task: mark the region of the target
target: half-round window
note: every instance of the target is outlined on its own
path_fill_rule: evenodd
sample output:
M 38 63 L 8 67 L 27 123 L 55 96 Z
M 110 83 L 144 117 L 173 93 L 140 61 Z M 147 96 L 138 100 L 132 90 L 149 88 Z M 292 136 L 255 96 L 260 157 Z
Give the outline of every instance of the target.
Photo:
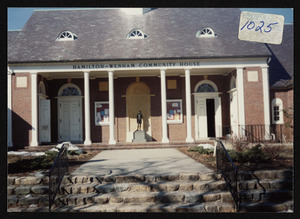
M 230 84 L 230 89 L 232 89 L 236 88 L 236 78 L 233 76 L 232 76 Z
M 127 33 L 127 38 L 132 39 L 143 39 L 148 37 L 146 36 L 148 35 L 144 34 L 141 30 L 136 29 L 132 30 L 128 35 Z
M 62 91 L 61 96 L 79 96 L 80 94 L 78 90 L 74 87 L 67 87 Z
M 205 83 L 201 84 L 197 89 L 197 92 L 215 92 L 215 90 L 212 85 L 211 85 L 207 83 Z
M 204 29 L 200 30 L 196 33 L 196 37 L 216 37 L 216 35 L 212 29 L 210 28 L 202 28 Z
M 59 41 L 72 41 L 77 39 L 77 36 L 71 32 L 69 31 L 65 31 L 61 32 L 58 36 L 56 40 Z

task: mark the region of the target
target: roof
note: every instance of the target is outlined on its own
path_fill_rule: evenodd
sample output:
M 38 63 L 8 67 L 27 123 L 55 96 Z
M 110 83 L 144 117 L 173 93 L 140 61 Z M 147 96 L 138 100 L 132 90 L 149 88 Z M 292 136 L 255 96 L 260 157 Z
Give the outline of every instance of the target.
M 270 63 L 269 64 L 269 78 L 270 86 L 276 88 L 285 87 L 289 87 L 293 85 L 294 66 L 293 53 L 293 44 L 294 46 L 293 37 L 293 24 L 285 24 L 284 27 L 282 43 L 278 45 L 272 44 L 266 44 L 267 47 L 272 54 Z
M 8 31 L 7 39 L 8 45 L 7 43 L 8 47 L 8 54 L 12 53 L 12 51 L 14 48 L 15 42 L 16 44 L 16 39 L 18 35 L 20 32 L 20 30 L 16 30 L 12 31 Z
M 10 50 L 8 54 L 8 63 L 37 62 L 78 61 L 134 60 L 153 59 L 170 59 L 244 57 L 261 57 L 270 56 L 268 49 L 261 43 L 250 42 L 238 40 L 238 32 L 239 20 L 241 11 L 237 8 L 159 8 L 148 12 L 142 15 L 129 15 L 119 9 L 79 10 L 69 10 L 35 11 L 15 40 L 19 43 L 14 45 L 14 51 Z M 197 38 L 195 33 L 205 27 L 209 27 L 218 35 L 214 38 Z M 65 30 L 71 31 L 79 38 L 74 41 L 55 41 L 59 34 Z M 141 30 L 149 37 L 135 40 L 126 39 L 126 35 L 132 30 L 137 28 Z

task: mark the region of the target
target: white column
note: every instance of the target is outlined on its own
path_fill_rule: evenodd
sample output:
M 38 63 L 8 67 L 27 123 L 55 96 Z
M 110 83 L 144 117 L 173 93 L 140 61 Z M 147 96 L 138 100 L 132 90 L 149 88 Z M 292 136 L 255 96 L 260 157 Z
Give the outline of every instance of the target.
M 32 120 L 31 124 L 32 128 L 32 137 L 31 141 L 30 146 L 38 146 L 38 108 L 37 101 L 38 103 L 37 96 L 37 72 L 31 72 L 31 102 L 32 110 L 31 114 Z
M 186 97 L 186 110 L 187 128 L 187 133 L 186 142 L 194 142 L 194 139 L 192 137 L 192 131 L 191 112 L 191 94 L 190 77 L 190 69 L 185 69 L 185 79 Z
M 114 99 L 114 84 L 113 71 L 109 71 L 108 73 L 109 81 L 109 127 L 110 135 L 109 144 L 116 144 L 114 133 Z
M 263 87 L 263 91 L 264 109 L 264 114 L 265 132 L 265 138 L 266 140 L 270 139 L 270 103 L 269 86 L 269 78 L 268 67 L 262 67 L 262 73 Z
M 244 128 L 245 124 L 245 115 L 244 98 L 244 90 L 243 73 L 243 68 L 237 68 L 237 73 L 236 71 L 237 77 L 237 81 L 236 86 L 237 86 L 238 104 L 238 116 L 239 120 L 238 124 L 240 125 L 240 136 L 244 136 L 244 133 L 241 128 Z
M 166 97 L 166 73 L 164 69 L 163 68 L 160 72 L 161 78 L 161 106 L 162 126 L 162 143 L 169 143 L 168 135 L 167 130 L 167 116 Z
M 89 72 L 84 72 L 84 92 L 85 106 L 84 104 L 85 110 L 85 138 L 84 145 L 90 145 L 92 144 L 91 139 L 90 120 L 90 97 L 89 80 Z
M 12 107 L 12 94 L 11 77 L 11 73 L 12 72 L 8 71 L 7 84 L 7 103 L 7 145 L 8 147 L 12 147 L 13 146 L 12 137 L 12 111 L 11 113 Z

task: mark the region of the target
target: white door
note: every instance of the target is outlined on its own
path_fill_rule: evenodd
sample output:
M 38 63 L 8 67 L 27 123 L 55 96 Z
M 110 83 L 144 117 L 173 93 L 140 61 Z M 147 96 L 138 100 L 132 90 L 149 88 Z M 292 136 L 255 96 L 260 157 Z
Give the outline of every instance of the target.
M 238 122 L 237 103 L 237 92 L 235 91 L 231 93 L 230 94 L 230 118 L 232 134 L 233 137 L 238 135 Z
M 63 99 L 65 100 L 60 100 L 58 105 L 59 109 L 59 137 L 58 135 L 59 141 L 82 141 L 81 124 L 82 124 L 81 107 L 81 101 L 79 100 L 67 100 Z
M 51 137 L 50 114 L 50 100 L 44 99 L 40 99 L 39 101 L 40 105 L 39 110 L 39 141 L 42 142 L 49 142 L 51 141 Z
M 207 125 L 206 104 L 206 99 L 199 99 L 198 104 L 199 113 L 198 114 L 198 121 L 199 129 L 198 127 L 199 133 L 199 137 L 202 138 L 207 138 Z

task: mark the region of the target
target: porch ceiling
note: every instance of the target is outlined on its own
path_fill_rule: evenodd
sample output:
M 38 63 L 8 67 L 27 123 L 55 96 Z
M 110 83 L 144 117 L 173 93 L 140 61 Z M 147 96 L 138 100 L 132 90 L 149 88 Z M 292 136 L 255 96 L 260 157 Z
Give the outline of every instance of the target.
M 160 75 L 160 70 L 158 69 L 150 70 L 144 69 L 146 70 L 139 70 L 131 69 L 129 70 L 115 70 L 114 72 L 114 76 L 117 77 L 159 77 Z M 235 69 L 233 68 L 195 68 L 191 69 L 191 75 L 225 75 Z M 84 78 L 84 76 L 83 71 L 77 71 L 75 72 L 46 72 L 40 73 L 42 76 L 48 78 L 46 79 L 51 79 L 74 78 Z M 185 73 L 184 69 L 167 69 L 166 72 L 166 76 L 183 76 L 186 74 Z M 96 78 L 105 78 L 109 77 L 107 71 L 91 71 L 90 73 L 90 77 L 91 79 Z

